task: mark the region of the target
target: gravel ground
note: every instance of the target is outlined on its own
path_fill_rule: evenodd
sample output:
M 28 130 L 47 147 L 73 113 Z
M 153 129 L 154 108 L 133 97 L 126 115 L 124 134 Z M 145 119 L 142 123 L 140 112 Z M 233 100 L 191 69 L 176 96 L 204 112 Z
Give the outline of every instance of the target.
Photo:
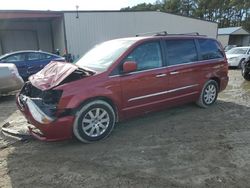
M 109 188 L 126 187 L 157 187 L 249 187 L 250 181 L 250 107 L 250 82 L 244 81 L 238 70 L 229 70 L 230 81 L 227 89 L 220 94 L 217 103 L 208 109 L 202 109 L 192 104 L 182 106 L 155 113 L 118 124 L 109 138 L 103 141 L 93 144 L 83 144 L 73 140 L 58 142 L 43 142 L 33 139 L 29 139 L 25 141 L 19 141 L 4 138 L 0 138 L 0 187 L 75 187 L 105 187 Z M 8 121 L 27 126 L 20 113 L 16 111 L 14 96 L 0 98 L 0 122 Z

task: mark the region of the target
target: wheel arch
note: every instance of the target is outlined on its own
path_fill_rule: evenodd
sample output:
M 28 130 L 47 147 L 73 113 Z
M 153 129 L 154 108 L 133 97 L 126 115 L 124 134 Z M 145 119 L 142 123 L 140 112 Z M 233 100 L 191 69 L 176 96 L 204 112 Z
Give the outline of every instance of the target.
M 242 66 L 243 61 L 244 62 L 246 58 L 244 57 L 242 58 L 241 59 L 239 62 L 238 67 L 239 68 L 243 67 Z
M 220 91 L 220 84 L 221 86 L 220 79 L 217 77 L 212 77 L 209 79 L 216 81 L 217 82 L 219 91 Z

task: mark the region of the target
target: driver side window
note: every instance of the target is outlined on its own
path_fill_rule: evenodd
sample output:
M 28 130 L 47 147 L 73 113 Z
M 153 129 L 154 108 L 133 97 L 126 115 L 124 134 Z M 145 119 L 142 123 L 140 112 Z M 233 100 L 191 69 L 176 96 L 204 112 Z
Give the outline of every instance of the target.
M 145 43 L 139 46 L 130 53 L 125 60 L 126 61 L 135 61 L 137 64 L 137 71 L 153 69 L 153 68 L 157 68 L 162 66 L 161 50 L 159 42 L 147 42 L 149 43 Z

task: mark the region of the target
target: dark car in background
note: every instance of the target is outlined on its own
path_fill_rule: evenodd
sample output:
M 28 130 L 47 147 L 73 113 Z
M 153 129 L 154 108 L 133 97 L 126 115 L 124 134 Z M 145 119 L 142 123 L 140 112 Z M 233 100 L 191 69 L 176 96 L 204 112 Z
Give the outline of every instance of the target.
M 244 60 L 241 71 L 242 73 L 243 78 L 248 81 L 250 81 L 250 56 Z
M 41 51 L 25 50 L 27 51 L 19 51 L 10 53 L 0 56 L 0 63 L 11 63 L 15 64 L 21 77 L 25 80 L 31 75 L 36 73 L 39 71 L 50 62 L 53 60 L 54 61 L 65 61 L 65 58 L 57 55 Z

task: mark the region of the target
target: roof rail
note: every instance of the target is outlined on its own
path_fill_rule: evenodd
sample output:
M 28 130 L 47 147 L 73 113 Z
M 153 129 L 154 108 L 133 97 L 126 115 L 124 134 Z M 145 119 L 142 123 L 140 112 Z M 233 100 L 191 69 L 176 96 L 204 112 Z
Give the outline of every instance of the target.
M 185 33 L 171 34 L 167 34 L 170 35 L 181 35 L 194 36 L 194 35 L 197 36 L 205 36 L 205 37 L 208 35 L 201 35 L 197 32 L 194 32 L 190 33 Z
M 184 33 L 179 35 L 199 35 L 197 36 L 201 35 L 197 32 L 193 32 L 189 33 Z
M 168 35 L 167 31 L 162 31 L 160 32 L 149 32 L 136 34 L 136 37 L 140 36 L 151 35 L 153 34 L 155 36 L 163 36 Z
M 192 35 L 203 36 L 207 36 L 205 35 L 201 35 L 197 32 L 185 33 L 178 33 L 174 34 L 170 33 L 167 33 L 167 31 L 162 31 L 160 32 L 150 32 L 137 34 L 136 37 L 140 36 L 151 35 L 156 36 L 160 36 L 175 35 Z

